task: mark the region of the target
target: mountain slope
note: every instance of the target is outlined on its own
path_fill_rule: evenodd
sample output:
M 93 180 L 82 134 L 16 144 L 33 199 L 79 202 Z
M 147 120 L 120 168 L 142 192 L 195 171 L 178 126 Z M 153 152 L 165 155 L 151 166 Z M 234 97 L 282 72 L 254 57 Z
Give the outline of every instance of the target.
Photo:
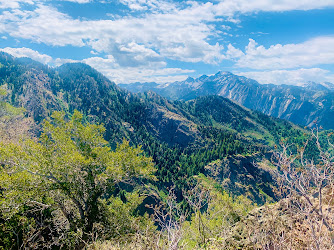
M 154 91 L 161 95 L 173 100 L 190 100 L 200 96 L 213 95 L 218 95 L 226 97 L 239 103 L 250 109 L 257 110 L 269 115 L 285 119 L 304 126 L 311 126 L 315 120 L 326 129 L 334 129 L 334 97 L 333 84 L 329 83 L 321 84 L 310 83 L 304 87 L 284 85 L 274 85 L 272 84 L 262 85 L 255 81 L 245 77 L 237 76 L 228 72 L 220 72 L 211 76 L 202 76 L 196 79 L 190 78 L 184 81 L 158 85 L 142 83 L 126 84 L 119 85 L 133 92 L 140 92 L 149 90 Z
M 101 74 L 85 64 L 67 64 L 54 69 L 27 59 L 17 59 L 3 53 L 0 57 L 1 68 L 0 83 L 8 92 L 6 100 L 15 106 L 26 108 L 28 115 L 34 118 L 37 125 L 51 114 L 53 110 L 63 110 L 70 114 L 76 109 L 83 113 L 86 121 L 102 123 L 106 126 L 106 138 L 113 146 L 124 138 L 130 140 L 132 144 L 141 145 L 147 154 L 152 156 L 157 166 L 157 186 L 164 188 L 174 185 L 180 190 L 185 189 L 190 177 L 205 172 L 205 167 L 212 162 L 221 159 L 231 159 L 237 155 L 243 155 L 248 157 L 250 162 L 263 158 L 271 150 L 271 146 L 278 143 L 281 137 L 300 138 L 304 132 L 290 123 L 248 110 L 229 100 L 218 96 L 203 97 L 188 102 L 170 101 L 152 92 L 148 92 L 144 94 L 133 94 L 116 86 Z M 233 181 L 239 182 L 242 187 L 239 193 L 246 192 L 249 186 L 253 186 L 253 192 L 249 193 L 251 199 L 262 204 L 269 196 L 273 196 L 274 178 L 267 178 L 272 174 L 261 174 L 260 182 L 254 187 L 254 179 L 259 171 L 267 171 L 250 164 L 242 175 L 235 174 Z M 263 194 L 261 190 L 267 190 L 267 195 Z
M 119 88 L 102 75 L 87 65 L 83 64 L 66 64 L 60 67 L 55 70 L 35 62 L 19 59 L 15 59 L 8 55 L 3 54 L 0 61 L 2 65 L 1 69 L 1 81 L 8 93 L 7 100 L 16 106 L 22 106 L 26 108 L 29 114 L 38 122 L 49 116 L 53 110 L 65 110 L 70 114 L 76 109 L 87 115 L 86 119 L 92 122 L 103 122 L 107 129 L 107 140 L 112 138 L 120 140 L 124 137 L 131 138 L 133 129 L 144 124 L 148 130 L 155 131 L 155 136 L 158 137 L 162 134 L 166 133 L 167 126 L 169 125 L 168 130 L 172 133 L 177 133 L 177 131 L 170 131 L 173 129 L 177 130 L 181 120 L 163 116 L 164 111 L 157 105 L 141 99 L 139 97 Z M 186 144 L 194 140 L 194 133 L 190 123 L 186 122 L 182 130 L 188 134 L 180 140 L 176 137 L 172 137 L 171 144 Z M 159 119 L 161 126 L 154 128 L 155 124 L 160 124 L 155 119 Z

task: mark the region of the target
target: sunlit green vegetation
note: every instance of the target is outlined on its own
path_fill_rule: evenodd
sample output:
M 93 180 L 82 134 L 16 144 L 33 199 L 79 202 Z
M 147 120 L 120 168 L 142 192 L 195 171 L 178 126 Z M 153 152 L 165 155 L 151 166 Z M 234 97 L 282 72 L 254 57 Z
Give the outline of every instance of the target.
M 135 95 L 119 88 L 95 70 L 84 64 L 69 64 L 53 69 L 27 59 L 16 59 L 2 53 L 0 72 L 1 76 L 0 101 L 0 195 L 0 248 L 8 249 L 25 248 L 124 248 L 161 249 L 183 247 L 187 249 L 200 248 L 234 248 L 242 246 L 239 239 L 233 238 L 238 224 L 255 208 L 266 203 L 274 203 L 279 200 L 276 178 L 277 168 L 270 163 L 274 151 L 282 149 L 283 144 L 292 143 L 291 151 L 298 151 L 309 137 L 310 131 L 281 120 L 248 110 L 224 98 L 216 96 L 203 97 L 187 102 L 172 102 L 153 93 L 147 93 Z M 310 140 L 305 152 L 309 158 L 317 159 L 319 152 L 316 148 L 316 141 Z M 321 143 L 328 146 L 327 136 L 330 132 L 320 132 Z

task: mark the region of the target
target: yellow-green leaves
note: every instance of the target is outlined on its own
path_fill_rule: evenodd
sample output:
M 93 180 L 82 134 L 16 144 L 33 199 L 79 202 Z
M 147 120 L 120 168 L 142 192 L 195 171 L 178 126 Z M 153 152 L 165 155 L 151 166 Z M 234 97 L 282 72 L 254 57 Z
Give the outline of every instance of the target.
M 0 89 L 0 96 L 4 96 L 8 94 L 7 93 L 6 90 L 5 90 L 1 88 Z
M 70 225 L 80 228 L 87 234 L 91 226 L 99 220 L 97 214 L 103 212 L 100 207 L 102 196 L 109 196 L 106 192 L 114 187 L 117 183 L 135 178 L 154 178 L 154 168 L 152 159 L 144 156 L 140 147 L 130 147 L 129 142 L 124 140 L 122 144 L 119 144 L 116 150 L 112 151 L 103 137 L 105 129 L 102 125 L 87 124 L 83 123 L 83 115 L 76 110 L 68 121 L 64 112 L 55 112 L 49 120 L 43 122 L 43 129 L 39 140 L 25 140 L 21 144 L 5 143 L 0 143 L 0 159 L 2 166 L 0 173 L 0 185 L 2 189 L 1 206 L 2 211 L 17 212 L 20 206 L 24 204 L 29 207 L 33 204 L 37 204 L 42 208 L 51 207 L 63 215 Z
M 152 159 L 144 156 L 142 151 L 140 147 L 130 147 L 128 141 L 124 140 L 122 144 L 118 144 L 116 151 L 110 153 L 109 158 L 108 166 L 106 170 L 106 174 L 115 178 L 115 181 L 121 181 L 125 179 L 129 179 L 133 177 L 150 178 L 154 179 L 153 174 L 155 170 L 153 164 Z

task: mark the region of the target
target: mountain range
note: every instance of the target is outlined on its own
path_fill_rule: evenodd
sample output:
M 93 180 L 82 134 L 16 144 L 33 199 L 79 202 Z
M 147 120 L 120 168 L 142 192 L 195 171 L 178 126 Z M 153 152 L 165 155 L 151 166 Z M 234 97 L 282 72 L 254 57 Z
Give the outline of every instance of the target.
M 201 96 L 213 95 L 217 95 L 225 97 L 251 109 L 260 111 L 268 115 L 288 120 L 298 125 L 311 127 L 316 123 L 326 129 L 334 129 L 334 84 L 328 82 L 324 83 L 319 83 L 309 82 L 303 86 L 260 84 L 256 81 L 242 76 L 238 76 L 228 72 L 220 72 L 210 76 L 204 75 L 196 79 L 190 77 L 183 81 L 179 81 L 171 83 L 159 84 L 153 82 L 145 83 L 120 84 L 118 85 L 135 93 L 149 91 L 153 91 L 171 100 L 182 100 L 186 101 L 194 99 Z
M 282 98 L 288 93 L 306 97 L 310 92 L 323 98 L 332 93 L 330 84 L 320 86 L 311 82 L 303 88 L 287 86 L 263 86 L 252 80 L 229 73 L 223 73 L 166 85 L 150 84 L 163 91 L 174 91 L 174 98 L 183 100 L 171 100 L 152 91 L 134 93 L 122 88 L 88 65 L 81 63 L 70 63 L 54 68 L 42 64 L 27 58 L 17 58 L 5 53 L 0 53 L 0 132 L 1 160 L 8 155 L 15 160 L 22 154 L 26 158 L 14 166 L 22 164 L 22 170 L 3 173 L 1 181 L 1 189 L 12 195 L 1 200 L 11 203 L 22 183 L 27 187 L 19 198 L 26 203 L 26 195 L 38 185 L 37 179 L 23 179 L 26 164 L 31 164 L 33 176 L 43 176 L 41 187 L 35 194 L 40 198 L 40 189 L 48 196 L 40 200 L 49 200 L 52 205 L 56 199 L 48 197 L 51 193 L 43 180 L 55 178 L 53 174 L 42 175 L 43 169 L 61 167 L 60 171 L 65 172 L 63 181 L 58 181 L 73 202 L 80 205 L 77 210 L 68 210 L 69 205 L 59 206 L 66 211 L 76 211 L 70 214 L 81 215 L 80 203 L 73 195 L 75 187 L 82 196 L 92 197 L 73 181 L 66 183 L 68 178 L 77 179 L 87 178 L 89 184 L 84 190 L 91 190 L 100 180 L 91 178 L 92 169 L 97 172 L 104 171 L 105 166 L 98 163 L 97 152 L 106 149 L 111 153 L 110 174 L 115 175 L 118 184 L 105 190 L 100 202 L 107 206 L 100 210 L 93 210 L 93 216 L 103 214 L 101 221 L 110 215 L 99 212 L 108 208 L 112 219 L 107 221 L 108 231 L 110 225 L 116 228 L 115 237 L 119 238 L 119 226 L 132 224 L 122 216 L 129 213 L 139 219 L 132 222 L 137 227 L 140 219 L 149 218 L 145 213 L 154 216 L 157 207 L 165 201 L 175 204 L 177 211 L 194 209 L 194 214 L 185 221 L 186 229 L 193 238 L 189 225 L 198 228 L 198 224 L 192 224 L 197 212 L 210 223 L 212 230 L 228 232 L 221 241 L 229 242 L 233 249 L 243 249 L 248 246 L 253 246 L 248 235 L 253 230 L 263 233 L 263 228 L 272 232 L 273 219 L 279 230 L 289 224 L 287 233 L 296 228 L 290 224 L 305 220 L 303 215 L 289 219 L 285 200 L 286 194 L 282 185 L 282 170 L 296 159 L 292 154 L 302 152 L 303 159 L 323 165 L 323 161 L 318 161 L 320 153 L 325 154 L 317 148 L 319 141 L 327 151 L 332 144 L 331 131 L 321 130 L 315 138 L 309 128 L 302 128 L 286 120 L 269 116 L 259 111 L 249 109 L 228 98 L 210 94 L 218 91 L 222 94 L 229 87 L 230 94 L 244 101 L 250 101 L 250 97 L 242 97 L 243 92 L 256 97 L 261 95 L 256 92 L 267 88 L 267 94 L 275 89 L 271 96 L 279 95 L 279 89 L 283 89 Z M 23 215 L 7 220 L 4 213 L 0 213 L 0 241 L 5 242 L 8 249 L 15 244 L 22 245 L 25 236 L 18 240 L 16 231 L 21 232 L 24 227 L 15 220 L 36 218 L 36 226 L 43 236 L 33 241 L 34 248 L 42 248 L 46 238 L 51 245 L 57 246 L 64 243 L 56 241 L 60 230 L 53 230 L 53 224 L 46 228 L 40 221 L 57 222 L 55 210 L 45 213 L 45 206 L 38 210 L 33 202 L 34 214 L 25 210 L 27 206 L 22 206 Z M 118 167 L 132 169 L 131 164 L 143 164 L 136 157 L 152 162 L 152 178 L 148 179 L 137 176 L 128 181 L 118 181 Z M 92 151 L 88 143 L 98 137 L 94 133 L 97 128 L 102 132 L 107 147 L 97 147 Z M 284 147 L 289 144 L 287 165 L 277 164 L 277 156 L 284 157 Z M 61 230 L 75 230 L 82 225 L 79 219 L 75 226 L 65 223 Z M 75 152 L 87 152 L 88 155 L 72 159 L 73 145 L 78 147 Z M 131 146 L 139 146 L 138 155 L 118 153 L 123 150 L 135 149 Z M 65 158 L 70 158 L 77 170 L 69 173 L 72 164 L 66 164 Z M 48 160 L 30 160 L 36 153 Z M 128 194 L 138 194 L 139 199 L 132 204 L 132 196 Z M 2 169 L 13 161 L 0 161 Z M 281 240 L 280 231 L 276 230 L 272 233 Z M 154 227 L 154 234 L 159 234 L 160 227 Z M 86 165 L 78 164 L 78 159 L 84 161 Z M 295 229 L 305 235 L 305 229 Z M 75 136 L 81 132 L 80 140 Z M 94 231 L 88 227 L 88 234 Z M 136 84 L 139 88 L 147 85 Z M 61 115 L 53 111 L 63 111 Z M 59 133 L 55 137 L 49 133 Z M 267 203 L 277 203 L 269 207 Z M 70 139 L 73 144 L 66 145 Z M 32 228 L 33 236 L 37 233 Z M 27 225 L 32 226 L 29 219 Z M 107 178 L 100 174 L 101 179 Z
M 252 163 L 267 161 L 274 146 L 279 144 L 281 138 L 289 138 L 295 142 L 301 140 L 305 131 L 292 123 L 265 115 L 260 112 L 246 109 L 235 102 L 220 96 L 202 96 L 186 102 L 169 100 L 153 92 L 134 94 L 120 87 L 86 64 L 78 63 L 65 64 L 55 69 L 26 58 L 15 58 L 5 53 L 0 53 L 0 85 L 7 93 L 3 100 L 16 107 L 23 107 L 26 111 L 26 116 L 34 121 L 30 130 L 33 134 L 38 135 L 41 122 L 49 117 L 56 110 L 64 110 L 69 117 L 76 110 L 82 112 L 86 121 L 93 123 L 103 123 L 106 128 L 105 137 L 113 148 L 125 138 L 133 145 L 141 145 L 146 154 L 152 157 L 157 167 L 157 186 L 163 188 L 174 185 L 179 189 L 184 188 L 188 179 L 195 175 L 204 174 L 210 175 L 209 166 L 215 166 L 215 161 L 220 160 L 225 163 L 219 167 L 221 173 L 230 172 L 229 176 L 222 174 L 217 177 L 222 183 L 228 178 L 229 184 L 225 188 L 236 194 L 244 194 L 255 202 L 262 203 L 269 199 L 275 199 L 275 183 L 271 167 L 264 168 L 263 164 L 257 165 Z M 219 73 L 220 77 L 236 76 Z M 15 119 L 15 124 L 19 124 Z

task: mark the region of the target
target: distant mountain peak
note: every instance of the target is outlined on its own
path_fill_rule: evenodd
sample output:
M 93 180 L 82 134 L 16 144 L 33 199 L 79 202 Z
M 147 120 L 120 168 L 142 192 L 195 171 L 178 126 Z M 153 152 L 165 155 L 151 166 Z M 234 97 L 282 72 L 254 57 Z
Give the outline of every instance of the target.
M 194 78 L 190 77 L 189 77 L 184 81 L 189 82 L 194 82 L 196 80 Z
M 70 62 L 68 63 L 63 64 L 57 68 L 60 69 L 88 69 L 93 71 L 97 71 L 97 70 L 87 64 L 80 62 Z
M 209 77 L 207 75 L 203 75 L 199 77 L 198 80 L 203 80 Z
M 334 112 L 331 107 L 334 96 L 334 84 L 328 82 L 322 83 L 308 82 L 303 86 L 285 85 L 261 84 L 254 80 L 243 76 L 239 76 L 227 71 L 220 71 L 215 74 L 209 76 L 203 75 L 198 78 L 194 79 L 190 77 L 186 80 L 159 85 L 159 87 L 152 87 L 145 85 L 141 87 L 131 85 L 123 86 L 132 92 L 140 92 L 152 90 L 159 94 L 172 100 L 191 100 L 201 96 L 218 95 L 228 98 L 251 109 L 257 110 L 276 117 L 287 119 L 298 124 L 307 125 L 319 116 L 319 123 L 325 128 L 334 128 Z
M 334 90 L 334 84 L 330 82 L 323 82 L 322 85 L 323 85 L 329 89 L 332 90 Z
M 308 90 L 317 91 L 333 91 L 334 89 L 334 84 L 329 82 L 317 83 L 312 81 L 308 81 L 308 82 L 302 85 L 302 87 Z
M 234 74 L 228 71 L 219 71 L 214 75 L 217 76 L 221 76 L 234 75 Z

